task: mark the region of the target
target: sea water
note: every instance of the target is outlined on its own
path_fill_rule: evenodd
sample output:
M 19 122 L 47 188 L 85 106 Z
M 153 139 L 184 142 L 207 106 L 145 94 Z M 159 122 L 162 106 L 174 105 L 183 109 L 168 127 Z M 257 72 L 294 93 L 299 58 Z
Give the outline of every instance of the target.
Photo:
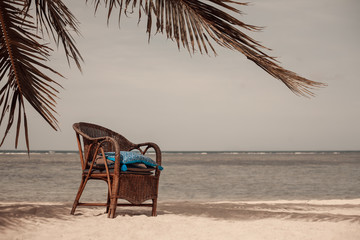
M 162 164 L 164 168 L 160 176 L 159 201 L 187 200 L 192 201 L 236 201 L 291 200 L 334 199 L 355 199 L 360 198 L 360 152 L 351 152 L 164 152 Z M 79 154 L 72 152 L 32 152 L 29 157 L 27 153 L 2 151 L 0 155 L 0 202 L 72 202 L 77 192 L 81 178 L 81 170 Z M 106 199 L 107 190 L 106 183 L 102 181 L 89 181 L 81 199 L 89 201 L 100 201 Z M 150 153 L 149 157 L 155 157 Z

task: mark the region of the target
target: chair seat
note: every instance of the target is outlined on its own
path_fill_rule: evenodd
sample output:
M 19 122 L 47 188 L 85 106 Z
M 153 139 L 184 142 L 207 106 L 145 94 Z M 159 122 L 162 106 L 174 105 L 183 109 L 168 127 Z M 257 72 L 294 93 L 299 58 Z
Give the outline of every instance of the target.
M 133 164 L 127 166 L 127 171 L 121 171 L 120 174 L 133 174 L 150 175 L 154 174 L 154 172 L 156 168 L 152 167 L 138 167 L 137 165 Z M 104 164 L 94 164 L 92 171 L 92 173 L 99 173 L 106 174 L 106 169 Z M 109 168 L 109 173 L 113 173 L 114 172 L 114 168 L 115 167 L 111 166 Z M 85 169 L 83 172 L 83 174 L 88 174 L 90 169 Z

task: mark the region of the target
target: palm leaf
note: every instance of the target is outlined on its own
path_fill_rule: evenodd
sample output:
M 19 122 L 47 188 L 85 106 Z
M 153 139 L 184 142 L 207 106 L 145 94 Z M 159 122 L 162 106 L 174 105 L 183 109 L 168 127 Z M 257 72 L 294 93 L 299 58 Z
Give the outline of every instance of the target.
M 67 59 L 70 65 L 70 58 L 73 59 L 80 71 L 81 69 L 80 61 L 84 61 L 80 53 L 75 44 L 74 39 L 70 33 L 70 31 L 80 34 L 78 27 L 78 22 L 74 16 L 69 10 L 64 3 L 60 0 L 29 0 L 24 11 L 28 12 L 32 6 L 32 2 L 34 2 L 35 13 L 36 17 L 37 28 L 51 36 L 58 46 L 61 41 L 63 46 Z
M 178 48 L 182 47 L 193 53 L 197 50 L 208 54 L 210 49 L 216 54 L 215 48 L 212 43 L 240 52 L 264 70 L 275 78 L 281 81 L 292 91 L 297 95 L 308 96 L 313 96 L 312 89 L 319 87 L 326 86 L 326 84 L 309 80 L 281 67 L 275 59 L 263 51 L 268 49 L 244 33 L 243 30 L 254 31 L 258 31 L 262 28 L 255 26 L 246 24 L 233 16 L 232 14 L 241 14 L 241 11 L 234 6 L 239 5 L 244 6 L 248 4 L 230 0 L 208 0 L 206 4 L 204 0 L 97 0 L 93 1 L 97 9 L 103 2 L 108 11 L 108 21 L 114 8 L 119 8 L 119 21 L 122 12 L 126 13 L 133 12 L 135 7 L 139 7 L 139 19 L 143 11 L 147 17 L 147 32 L 149 35 L 149 40 L 153 28 L 156 28 L 156 32 L 164 33 L 169 38 L 176 41 Z M 156 21 L 152 21 L 155 15 Z
M 49 55 L 52 50 L 39 42 L 40 37 L 34 34 L 37 28 L 26 11 L 22 11 L 27 7 L 26 1 L 16 0 L 2 0 L 0 3 L 0 44 L 1 48 L 0 53 L 0 80 L 4 84 L 0 90 L 0 106 L 3 106 L 0 117 L 0 127 L 6 118 L 8 118 L 4 136 L 0 144 L 2 145 L 14 122 L 16 115 L 17 117 L 16 135 L 15 146 L 17 147 L 22 118 L 25 134 L 26 145 L 29 152 L 29 145 L 27 121 L 24 102 L 24 98 L 28 101 L 33 108 L 45 119 L 52 128 L 58 129 L 58 124 L 54 114 L 56 113 L 54 109 L 56 102 L 55 100 L 58 90 L 52 85 L 61 86 L 41 71 L 39 70 L 46 70 L 54 74 L 61 76 L 59 73 L 45 65 Z

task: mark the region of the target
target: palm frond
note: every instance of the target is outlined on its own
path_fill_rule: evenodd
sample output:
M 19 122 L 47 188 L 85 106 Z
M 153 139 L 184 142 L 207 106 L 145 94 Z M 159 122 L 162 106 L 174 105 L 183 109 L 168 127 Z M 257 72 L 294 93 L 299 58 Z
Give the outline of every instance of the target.
M 58 124 L 54 115 L 56 112 L 54 109 L 56 102 L 55 100 L 58 90 L 52 86 L 62 87 L 52 79 L 39 70 L 46 70 L 54 74 L 61 76 L 60 74 L 45 64 L 52 49 L 39 42 L 40 37 L 34 34 L 36 30 L 35 24 L 24 9 L 27 7 L 26 1 L 16 0 L 2 0 L 0 3 L 0 44 L 1 48 L 0 53 L 0 81 L 4 84 L 0 90 L 0 106 L 3 106 L 0 117 L 0 127 L 6 118 L 8 118 L 4 136 L 0 144 L 2 145 L 13 124 L 17 115 L 16 137 L 15 146 L 17 147 L 22 119 L 25 133 L 25 139 L 27 148 L 29 152 L 28 128 L 24 102 L 24 98 L 28 101 L 35 110 L 47 121 L 50 126 L 56 130 L 58 129 Z
M 75 33 L 80 34 L 78 26 L 78 22 L 75 17 L 61 0 L 29 0 L 24 11 L 27 13 L 33 5 L 36 11 L 35 18 L 36 18 L 37 28 L 51 36 L 58 46 L 61 40 L 68 61 L 70 65 L 70 58 L 73 59 L 79 70 L 81 70 L 81 63 L 83 59 L 79 51 L 76 46 L 75 41 L 70 32 L 71 30 Z
M 97 0 L 93 0 L 97 9 L 102 2 L 108 9 L 108 20 L 114 8 L 119 7 L 119 21 L 122 12 L 126 13 L 132 12 L 135 7 L 139 7 L 139 19 L 142 12 L 147 16 L 147 32 L 150 36 L 154 27 L 156 31 L 162 33 L 177 43 L 178 48 L 186 48 L 189 52 L 193 53 L 197 50 L 209 54 L 209 48 L 216 54 L 213 42 L 223 47 L 240 52 L 264 70 L 275 78 L 281 81 L 292 91 L 297 95 L 308 96 L 313 96 L 312 89 L 327 85 L 325 84 L 309 80 L 296 74 L 280 66 L 278 61 L 273 57 L 264 52 L 267 48 L 243 32 L 243 30 L 252 31 L 258 31 L 263 28 L 244 23 L 232 15 L 242 13 L 235 5 L 244 6 L 248 4 L 232 0 L 208 0 L 207 3 L 203 0 Z M 155 21 L 152 19 L 155 15 Z

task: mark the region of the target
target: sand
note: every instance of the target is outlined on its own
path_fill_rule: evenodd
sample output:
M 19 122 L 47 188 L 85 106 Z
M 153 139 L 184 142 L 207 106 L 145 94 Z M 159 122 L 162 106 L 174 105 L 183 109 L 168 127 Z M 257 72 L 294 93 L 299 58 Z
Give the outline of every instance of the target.
M 165 240 L 178 239 L 204 239 L 208 240 L 215 239 L 285 239 L 298 240 L 314 239 L 318 240 L 327 239 L 356 240 L 360 239 L 360 198 L 359 200 L 289 201 L 257 202 L 159 202 L 157 217 L 150 217 L 150 208 L 118 208 L 116 219 L 108 219 L 103 208 L 95 207 L 79 207 L 74 216 L 69 215 L 71 204 L 55 203 L 0 203 L 0 240 L 25 239 L 47 240 L 68 239 L 84 240 L 95 239 L 120 239 L 124 240 L 149 239 Z

